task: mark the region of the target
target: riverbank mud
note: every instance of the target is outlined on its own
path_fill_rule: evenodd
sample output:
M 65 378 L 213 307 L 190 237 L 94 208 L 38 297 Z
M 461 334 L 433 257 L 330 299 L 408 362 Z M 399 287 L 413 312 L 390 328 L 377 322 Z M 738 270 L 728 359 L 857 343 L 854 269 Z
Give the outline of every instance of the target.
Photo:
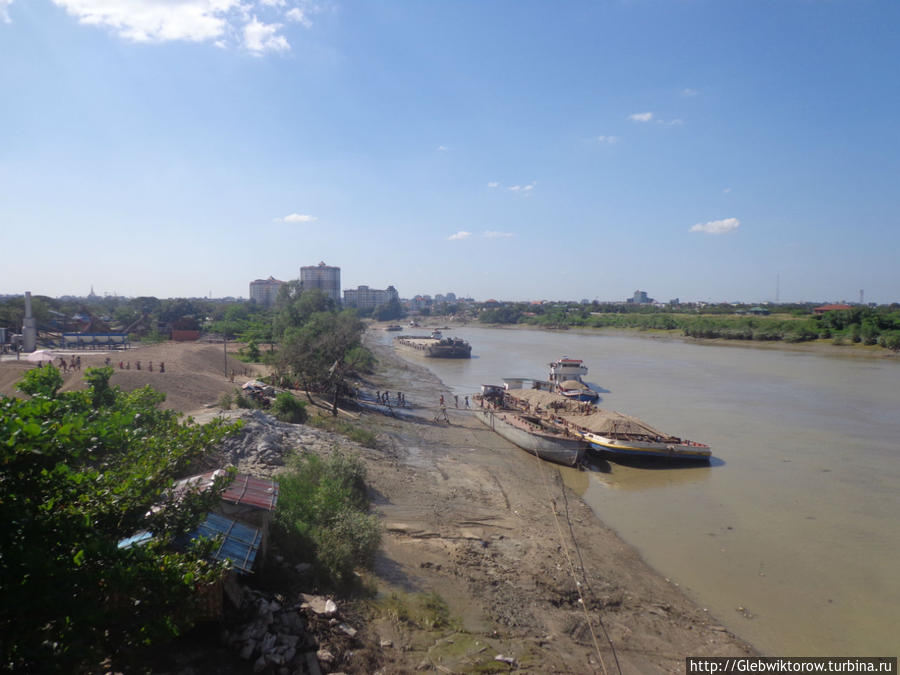
M 506 670 L 512 664 L 527 672 L 684 672 L 684 657 L 753 654 L 753 648 L 733 635 L 650 567 L 563 484 L 558 467 L 538 460 L 490 431 L 462 406 L 456 409 L 452 393 L 426 368 L 399 358 L 389 346 L 369 341 L 379 360 L 379 372 L 359 385 L 365 390 L 403 392 L 409 406 L 389 414 L 365 414 L 366 424 L 379 433 L 382 451 L 366 453 L 373 500 L 385 527 L 384 545 L 375 570 L 382 597 L 434 593 L 445 601 L 453 620 L 439 630 L 402 620 L 400 611 L 382 616 L 366 629 L 375 643 L 391 646 L 382 651 L 383 672 L 402 672 L 419 668 L 449 672 Z M 433 421 L 442 395 L 448 403 L 449 424 Z

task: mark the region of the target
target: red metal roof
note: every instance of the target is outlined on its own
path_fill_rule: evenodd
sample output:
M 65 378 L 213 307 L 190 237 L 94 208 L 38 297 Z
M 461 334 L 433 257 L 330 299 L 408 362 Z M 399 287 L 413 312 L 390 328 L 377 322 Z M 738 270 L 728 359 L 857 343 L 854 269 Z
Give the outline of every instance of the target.
M 233 482 L 222 493 L 223 500 L 238 504 L 244 504 L 267 510 L 274 510 L 277 502 L 278 494 L 278 484 L 270 480 L 255 478 L 246 474 L 237 474 Z
M 246 474 L 238 473 L 230 484 L 226 487 L 221 496 L 223 500 L 231 503 L 251 506 L 271 511 L 276 507 L 278 495 L 278 484 L 274 481 L 252 477 Z M 224 474 L 224 470 L 219 469 L 180 480 L 175 485 L 176 494 L 188 489 L 192 489 L 202 492 L 210 488 L 217 476 Z

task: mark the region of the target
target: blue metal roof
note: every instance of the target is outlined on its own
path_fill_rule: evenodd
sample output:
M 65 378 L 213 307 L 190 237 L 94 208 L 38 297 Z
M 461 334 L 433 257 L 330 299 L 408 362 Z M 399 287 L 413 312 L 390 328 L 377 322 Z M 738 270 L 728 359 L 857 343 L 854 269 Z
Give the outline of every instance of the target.
M 197 530 L 188 535 L 191 540 L 201 536 L 211 539 L 221 537 L 219 545 L 212 555 L 216 560 L 230 560 L 236 569 L 245 573 L 250 573 L 257 553 L 261 544 L 262 536 L 260 530 L 213 513 L 208 513 L 204 522 L 199 525 Z

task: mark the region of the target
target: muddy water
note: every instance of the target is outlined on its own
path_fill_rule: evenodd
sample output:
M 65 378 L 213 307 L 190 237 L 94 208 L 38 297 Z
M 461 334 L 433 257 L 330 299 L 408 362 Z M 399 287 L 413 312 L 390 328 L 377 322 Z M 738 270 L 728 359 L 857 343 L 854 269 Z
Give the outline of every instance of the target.
M 647 469 L 602 462 L 591 472 L 564 471 L 567 481 L 591 505 L 599 517 L 639 550 L 648 562 L 680 586 L 723 623 L 765 653 L 779 655 L 896 655 L 900 646 L 900 378 L 900 363 L 892 360 L 868 360 L 615 335 L 470 328 L 446 331 L 473 343 L 472 360 L 440 360 L 405 357 L 427 366 L 461 397 L 476 392 L 482 383 L 498 383 L 502 377 L 545 377 L 549 360 L 565 355 L 583 359 L 590 370 L 586 380 L 603 394 L 599 405 L 635 415 L 668 432 L 711 444 L 716 459 L 710 467 Z

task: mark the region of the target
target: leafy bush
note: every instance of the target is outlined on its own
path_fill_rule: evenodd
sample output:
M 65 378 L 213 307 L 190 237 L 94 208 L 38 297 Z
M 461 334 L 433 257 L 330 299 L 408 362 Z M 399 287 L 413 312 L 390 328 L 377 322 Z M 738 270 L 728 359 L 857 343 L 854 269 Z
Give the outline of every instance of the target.
M 375 434 L 367 429 L 356 425 L 338 417 L 317 415 L 310 418 L 308 422 L 312 426 L 343 435 L 362 446 L 370 448 L 377 448 L 377 439 Z
M 296 559 L 305 559 L 313 564 L 322 576 L 331 583 L 343 584 L 349 581 L 356 567 L 370 567 L 380 543 L 380 527 L 377 517 L 367 513 L 368 501 L 365 490 L 365 468 L 359 458 L 335 450 L 324 459 L 312 454 L 295 456 L 289 460 L 289 470 L 279 475 L 279 499 L 275 517 L 274 533 L 280 548 Z
M 28 372 L 20 387 L 35 394 L 29 399 L 0 397 L 0 594 L 0 663 L 4 669 L 21 672 L 80 672 L 106 656 L 120 662 L 136 649 L 162 642 L 190 625 L 197 587 L 220 579 L 223 565 L 207 562 L 203 548 L 174 553 L 170 544 L 194 528 L 217 495 L 216 491 L 179 502 L 165 499 L 166 489 L 211 445 L 215 445 L 229 429 L 220 423 L 181 425 L 175 412 L 157 408 L 164 396 L 147 387 L 126 393 L 109 385 L 112 368 L 88 369 L 88 389 L 57 394 L 55 367 Z M 141 530 L 150 530 L 154 539 L 146 545 L 120 549 L 117 543 Z M 148 517 L 151 507 L 161 507 Z
M 271 408 L 272 412 L 276 418 L 284 422 L 299 424 L 304 423 L 307 419 L 306 402 L 300 400 L 288 392 L 280 392 L 276 396 Z

